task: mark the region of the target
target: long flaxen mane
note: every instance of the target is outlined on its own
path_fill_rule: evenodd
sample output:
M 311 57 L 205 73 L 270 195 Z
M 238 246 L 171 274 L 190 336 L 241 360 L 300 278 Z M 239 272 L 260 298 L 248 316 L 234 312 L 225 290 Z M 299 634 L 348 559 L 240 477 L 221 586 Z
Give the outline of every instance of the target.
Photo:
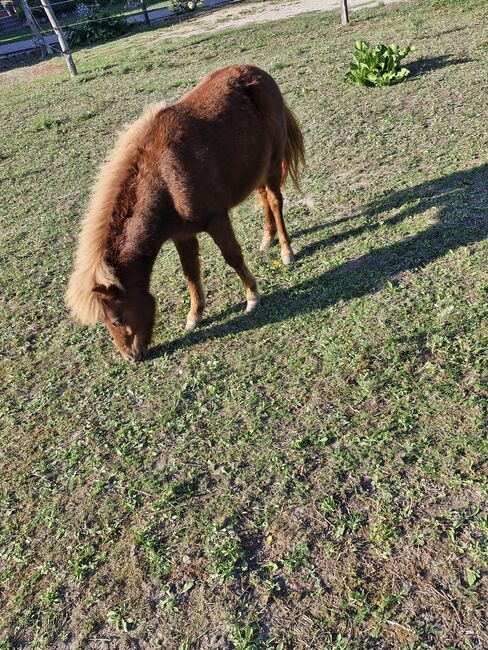
M 87 325 L 93 325 L 102 318 L 102 306 L 99 298 L 93 291 L 93 287 L 97 284 L 121 286 L 113 270 L 106 262 L 106 251 L 108 228 L 120 193 L 142 146 L 146 135 L 156 116 L 164 107 L 160 104 L 152 107 L 120 136 L 108 159 L 102 167 L 92 193 L 88 208 L 82 222 L 74 266 L 65 297 L 65 302 L 73 317 L 81 323 Z

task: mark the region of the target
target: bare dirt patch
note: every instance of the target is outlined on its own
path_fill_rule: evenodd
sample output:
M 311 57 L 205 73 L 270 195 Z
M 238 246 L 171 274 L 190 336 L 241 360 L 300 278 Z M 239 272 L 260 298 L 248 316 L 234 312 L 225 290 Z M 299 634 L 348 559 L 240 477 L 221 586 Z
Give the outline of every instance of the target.
M 22 81 L 26 81 L 47 76 L 53 74 L 57 73 L 65 69 L 65 64 L 59 60 L 52 61 L 54 60 L 34 64 L 34 60 L 28 60 L 33 65 L 26 65 L 22 67 L 10 69 L 3 72 L 0 70 L 2 73 L 0 77 L 0 84 L 8 85 Z

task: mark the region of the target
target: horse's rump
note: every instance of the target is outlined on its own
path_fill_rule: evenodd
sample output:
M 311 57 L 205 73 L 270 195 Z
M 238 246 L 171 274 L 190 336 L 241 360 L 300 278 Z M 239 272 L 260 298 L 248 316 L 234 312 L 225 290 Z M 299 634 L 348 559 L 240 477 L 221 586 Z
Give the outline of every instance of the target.
M 163 114 L 162 119 L 171 121 L 171 128 L 167 128 L 168 139 L 162 162 L 163 173 L 178 210 L 185 218 L 198 219 L 198 211 L 214 212 L 223 208 L 227 209 L 239 203 L 258 186 L 266 184 L 266 175 L 273 160 L 279 169 L 284 155 L 286 136 L 286 125 L 283 99 L 275 81 L 266 73 L 250 66 L 232 66 L 207 76 L 202 82 Z

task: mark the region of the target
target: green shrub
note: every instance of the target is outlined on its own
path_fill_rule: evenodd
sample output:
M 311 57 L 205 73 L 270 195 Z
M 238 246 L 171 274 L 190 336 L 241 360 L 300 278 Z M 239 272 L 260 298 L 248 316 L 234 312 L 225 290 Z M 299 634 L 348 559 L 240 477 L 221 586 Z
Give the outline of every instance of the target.
M 369 43 L 362 41 L 357 41 L 355 45 L 355 49 L 353 53 L 353 63 L 350 64 L 350 70 L 345 76 L 345 81 L 358 85 L 373 86 L 386 86 L 400 81 L 411 73 L 408 69 L 400 66 L 400 61 L 416 48 L 409 45 L 401 49 L 395 44 L 388 46 L 379 44 L 370 49 Z
M 127 22 L 122 18 L 114 16 L 110 16 L 106 10 L 97 7 L 81 23 L 69 29 L 68 38 L 70 46 L 80 46 L 102 41 L 106 41 L 126 33 L 130 28 Z
M 199 0 L 171 0 L 172 4 L 173 10 L 176 14 L 189 13 L 193 11 L 202 6 L 202 2 Z
M 78 0 L 66 0 L 64 3 L 62 0 L 58 0 L 52 3 L 52 8 L 55 14 L 60 17 L 74 12 L 78 3 Z M 47 18 L 44 9 L 41 4 L 40 0 L 29 0 L 28 4 L 32 12 L 36 19 L 42 22 L 47 22 Z M 13 0 L 17 15 L 21 21 L 25 21 L 25 13 L 20 0 Z

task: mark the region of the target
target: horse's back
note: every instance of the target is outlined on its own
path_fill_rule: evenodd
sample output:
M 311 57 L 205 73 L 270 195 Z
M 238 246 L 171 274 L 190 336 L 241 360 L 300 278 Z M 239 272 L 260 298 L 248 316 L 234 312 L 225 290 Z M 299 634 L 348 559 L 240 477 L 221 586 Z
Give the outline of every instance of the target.
M 204 77 L 196 87 L 184 95 L 178 102 L 193 106 L 199 112 L 211 114 L 215 111 L 220 112 L 225 111 L 229 104 L 239 98 L 247 96 L 251 101 L 261 95 L 261 99 L 267 97 L 270 106 L 273 102 L 278 110 L 282 110 L 283 102 L 279 88 L 273 78 L 265 71 L 255 66 L 242 64 L 229 66 L 210 73 Z
M 178 212 L 189 219 L 201 218 L 196 212 L 214 212 L 226 210 L 245 199 L 255 188 L 265 183 L 271 160 L 275 157 L 281 165 L 285 134 L 283 100 L 278 87 L 270 75 L 254 66 L 238 65 L 219 70 L 206 76 L 195 88 L 166 110 L 167 149 L 164 155 L 166 178 Z

